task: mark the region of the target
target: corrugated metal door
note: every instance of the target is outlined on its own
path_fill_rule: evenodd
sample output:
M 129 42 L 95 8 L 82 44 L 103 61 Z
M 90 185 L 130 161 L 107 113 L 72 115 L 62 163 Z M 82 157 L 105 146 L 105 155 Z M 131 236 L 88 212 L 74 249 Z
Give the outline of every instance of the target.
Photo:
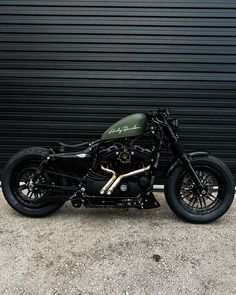
M 114 121 L 126 114 L 153 109 L 163 105 L 172 107 L 174 113 L 181 118 L 181 134 L 189 150 L 208 150 L 228 163 L 236 176 L 236 136 L 235 132 L 236 128 L 236 2 L 232 0 L 201 0 L 197 1 L 189 0 L 112 0 L 68 1 L 56 0 L 52 1 L 40 0 L 1 0 L 0 5 L 0 170 L 11 155 L 22 148 L 34 145 L 42 145 L 47 146 L 57 140 L 72 142 L 95 138 Z

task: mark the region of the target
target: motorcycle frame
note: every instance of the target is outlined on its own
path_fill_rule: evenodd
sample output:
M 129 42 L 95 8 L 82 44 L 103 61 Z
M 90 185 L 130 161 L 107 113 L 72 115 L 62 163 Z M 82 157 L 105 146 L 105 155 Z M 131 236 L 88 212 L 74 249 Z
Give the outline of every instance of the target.
M 167 178 L 173 170 L 179 165 L 183 165 L 191 176 L 199 192 L 205 189 L 204 188 L 191 163 L 191 159 L 197 156 L 206 155 L 207 153 L 203 152 L 187 153 L 182 145 L 179 141 L 179 137 L 171 124 L 171 120 L 168 120 L 168 114 L 164 112 L 160 113 L 153 112 L 149 117 L 151 122 L 150 127 L 145 134 L 151 134 L 156 144 L 154 148 L 155 154 L 152 159 L 151 172 L 151 178 L 150 185 L 145 192 L 146 193 L 152 192 L 155 179 L 155 172 L 157 171 L 162 148 L 166 138 L 175 158 L 175 162 L 168 168 Z M 91 156 L 95 156 L 93 162 L 96 161 L 96 152 L 101 144 L 105 142 L 101 140 L 98 140 L 89 144 L 88 148 L 79 151 L 56 153 L 52 148 L 50 154 L 41 163 L 33 178 L 35 178 L 45 170 L 48 163 L 58 158 L 67 158 L 71 159 L 80 157 L 82 154 L 84 157 Z M 82 197 L 85 195 L 85 183 L 86 179 L 65 174 L 46 170 L 47 172 L 64 177 L 73 179 L 73 178 L 80 182 L 78 190 L 72 190 L 71 187 L 59 186 L 41 185 L 41 186 L 53 189 L 57 189 L 64 193 L 73 191 L 73 195 L 63 196 L 67 199 L 72 199 L 79 196 Z M 106 142 L 111 142 L 116 140 L 109 140 Z

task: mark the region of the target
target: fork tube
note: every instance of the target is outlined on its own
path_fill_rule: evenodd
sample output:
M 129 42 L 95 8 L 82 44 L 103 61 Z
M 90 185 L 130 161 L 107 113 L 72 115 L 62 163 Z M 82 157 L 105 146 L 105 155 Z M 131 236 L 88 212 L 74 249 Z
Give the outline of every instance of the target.
M 173 131 L 167 120 L 164 120 L 166 126 L 165 127 L 165 132 L 169 139 L 171 144 L 171 148 L 174 153 L 179 159 L 181 162 L 186 168 L 189 173 L 192 177 L 195 183 L 200 190 L 204 189 L 203 188 L 202 184 L 192 165 L 187 153 L 181 143 L 178 142 L 178 138 L 176 134 Z
M 195 183 L 199 189 L 203 189 L 202 183 L 201 182 L 192 165 L 187 153 L 185 151 L 182 145 L 177 141 L 171 144 L 171 147 L 173 151 L 177 156 L 181 162 L 186 168 L 189 173 L 192 177 Z

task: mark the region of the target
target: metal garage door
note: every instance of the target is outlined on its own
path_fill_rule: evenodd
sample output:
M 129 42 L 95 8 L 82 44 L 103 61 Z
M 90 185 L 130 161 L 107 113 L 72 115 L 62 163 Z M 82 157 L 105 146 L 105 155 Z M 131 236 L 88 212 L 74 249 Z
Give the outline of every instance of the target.
M 197 1 L 189 0 L 92 0 L 88 1 L 76 0 L 63 1 L 29 0 L 1 0 L 0 5 L 0 170 L 11 155 L 24 147 L 39 145 L 47 146 L 57 140 L 75 142 L 97 137 L 110 123 L 126 114 L 154 109 L 160 106 L 170 106 L 175 114 L 181 118 L 181 134 L 189 150 L 206 150 L 215 154 L 227 162 L 236 176 L 236 107 L 236 2 L 232 0 L 201 0 Z

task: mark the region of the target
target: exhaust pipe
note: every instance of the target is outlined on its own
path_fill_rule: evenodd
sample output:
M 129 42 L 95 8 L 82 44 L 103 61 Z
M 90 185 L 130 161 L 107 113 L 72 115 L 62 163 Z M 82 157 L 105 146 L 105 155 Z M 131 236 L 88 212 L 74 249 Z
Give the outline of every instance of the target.
M 106 193 L 108 194 L 106 195 L 111 195 L 114 190 L 120 182 L 122 179 L 139 174 L 143 173 L 149 170 L 150 170 L 151 166 L 149 164 L 149 166 L 136 170 L 133 171 L 119 176 L 119 177 L 114 180 L 112 184 L 109 188 Z M 106 186 L 108 187 L 107 183 L 104 187 Z M 110 185 L 110 183 L 108 184 Z
M 101 165 L 101 169 L 106 172 L 112 174 L 112 177 L 110 179 L 99 192 L 101 193 L 99 194 L 105 194 L 108 188 L 112 185 L 115 180 L 116 180 L 117 176 L 115 171 L 104 167 L 102 166 Z

